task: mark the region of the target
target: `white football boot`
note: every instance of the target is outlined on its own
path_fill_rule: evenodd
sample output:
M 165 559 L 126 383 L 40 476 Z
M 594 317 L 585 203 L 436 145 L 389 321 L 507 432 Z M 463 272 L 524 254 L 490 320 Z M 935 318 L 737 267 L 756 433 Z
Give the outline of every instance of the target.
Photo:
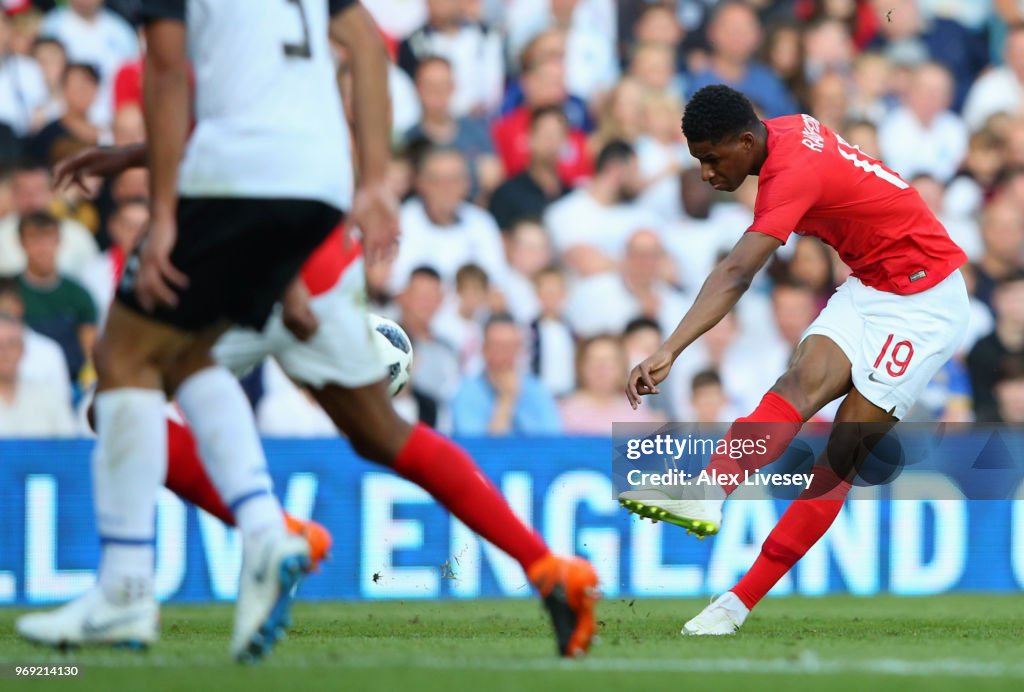
M 663 521 L 685 528 L 689 534 L 694 534 L 700 539 L 718 533 L 721 525 L 724 494 L 720 491 L 722 498 L 704 498 L 712 492 L 689 489 L 684 494 L 691 496 L 674 498 L 663 489 L 649 487 L 621 492 L 618 497 L 620 505 L 632 513 L 650 519 L 654 522 Z
M 32 642 L 58 647 L 89 645 L 108 645 L 136 649 L 144 649 L 157 641 L 159 628 L 159 606 L 152 596 L 136 600 L 126 605 L 115 605 L 108 600 L 100 587 L 96 585 L 77 598 L 54 610 L 24 615 L 16 620 L 16 632 L 22 637 Z
M 715 599 L 696 616 L 684 624 L 680 634 L 686 636 L 716 636 L 733 634 L 742 626 L 750 611 L 733 592 L 729 591 Z
M 261 536 L 247 540 L 243 547 L 243 563 L 236 606 L 234 628 L 230 651 L 233 657 L 240 662 L 253 662 L 268 654 L 290 624 L 290 606 L 297 585 L 311 568 L 308 543 L 302 538 L 291 534 L 280 533 L 272 536 Z

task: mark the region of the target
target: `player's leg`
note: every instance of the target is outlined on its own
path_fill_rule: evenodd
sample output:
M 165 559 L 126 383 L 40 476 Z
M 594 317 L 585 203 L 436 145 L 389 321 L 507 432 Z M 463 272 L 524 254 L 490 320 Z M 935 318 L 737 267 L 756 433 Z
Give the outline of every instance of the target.
M 183 500 L 211 514 L 229 526 L 235 526 L 235 518 L 207 473 L 199 454 L 197 443 L 188 426 L 170 414 L 167 418 L 168 442 L 167 471 L 165 486 Z M 308 545 L 310 558 L 314 570 L 327 558 L 332 544 L 332 537 L 325 527 L 314 521 L 301 519 L 284 511 L 285 526 L 290 533 L 303 537 Z
M 411 426 L 395 412 L 383 381 L 352 389 L 330 384 L 313 391 L 313 395 L 337 426 L 349 439 L 356 453 L 364 458 L 392 468 L 399 474 L 422 487 L 471 529 L 505 551 L 523 566 L 524 571 L 549 552 L 541 538 L 516 517 L 496 488 L 459 446 L 422 424 Z
M 396 414 L 385 383 L 385 371 L 372 340 L 372 331 L 365 308 L 365 285 L 361 261 L 352 265 L 333 289 L 311 301 L 320 323 L 317 333 L 305 343 L 290 338 L 290 345 L 275 356 L 288 375 L 310 386 L 316 399 L 362 457 L 393 468 L 396 472 L 424 488 L 464 524 L 515 558 L 548 600 L 559 635 L 559 650 L 566 655 L 586 651 L 594 630 L 593 605 L 596 594 L 596 576 L 589 565 L 581 560 L 566 560 L 552 556 L 541 538 L 517 518 L 502 496 L 462 448 L 423 425 L 411 426 Z
M 840 511 L 854 474 L 880 436 L 908 412 L 922 390 L 956 350 L 966 330 L 969 307 L 964 281 L 958 272 L 926 291 L 904 297 L 871 289 L 852 278 L 842 289 L 853 301 L 861 332 L 854 339 L 833 323 L 813 324 L 835 336 L 850 357 L 853 388 L 841 406 L 827 447 L 826 463 L 816 466 L 812 484 L 787 510 L 766 540 L 754 567 L 733 589 L 684 626 L 684 634 L 729 634 L 745 617 L 746 613 L 825 532 Z
M 732 634 L 744 621 L 749 612 L 792 567 L 824 534 L 834 521 L 842 507 L 856 473 L 874 445 L 897 421 L 893 415 L 867 400 L 855 387 L 840 406 L 825 452 L 812 471 L 814 475 L 811 483 L 786 510 L 765 541 L 753 566 L 733 588 L 684 625 L 682 633 L 690 635 L 709 635 Z
M 180 406 L 168 411 L 167 421 L 169 446 L 166 487 L 185 501 L 206 511 L 228 525 L 235 526 L 235 517 L 210 478 L 204 466 L 195 436 L 186 423 Z M 227 331 L 214 345 L 213 357 L 216 362 L 229 370 L 237 377 L 247 374 L 273 351 L 272 337 L 265 332 L 237 327 Z
M 168 440 L 167 471 L 164 485 L 181 499 L 202 509 L 229 526 L 235 526 L 235 518 L 207 474 L 200 456 L 196 441 L 187 425 L 168 417 L 166 423 Z
M 348 436 L 356 452 L 364 458 L 393 468 L 398 474 L 425 489 L 445 508 L 472 530 L 516 559 L 543 597 L 552 616 L 561 655 L 579 655 L 586 652 L 596 629 L 593 610 L 597 595 L 597 577 L 591 566 L 579 558 L 566 559 L 553 555 L 538 534 L 528 527 L 516 516 L 499 491 L 461 446 L 421 424 L 411 426 L 395 413 L 385 382 L 381 381 L 353 389 L 330 384 L 314 390 L 314 396 L 342 432 Z
M 94 354 L 100 386 L 94 402 L 98 438 L 92 460 L 94 502 L 102 548 L 97 586 L 78 599 L 55 611 L 27 616 L 19 620 L 16 628 L 23 637 L 50 644 L 125 643 L 144 646 L 157 639 L 157 607 L 153 592 L 154 525 L 157 494 L 165 475 L 166 457 L 165 398 L 162 387 L 161 367 L 185 338 L 178 330 L 143 316 L 115 302 Z
M 706 469 L 721 478 L 743 477 L 743 472 L 762 468 L 778 459 L 785 451 L 801 428 L 802 424 L 828 403 L 845 394 L 851 388 L 851 362 L 835 340 L 813 333 L 800 343 L 788 368 L 751 414 L 735 421 L 726 434 L 726 440 L 758 440 L 766 442 L 765 453 L 734 459 L 727 454 L 713 454 Z M 676 524 L 701 537 L 717 533 L 720 525 L 722 501 L 735 489 L 736 484 L 724 483 L 718 486 L 690 488 L 693 498 L 683 494 L 676 496 L 662 488 L 649 488 L 626 491 L 619 495 L 620 504 L 630 511 L 644 517 Z
M 231 646 L 232 655 L 239 660 L 257 659 L 268 653 L 287 627 L 291 593 L 303 574 L 311 568 L 306 541 L 286 531 L 282 509 L 275 495 L 251 407 L 238 382 L 226 369 L 213 363 L 210 351 L 221 330 L 211 330 L 196 340 L 190 349 L 167 370 L 167 379 L 195 437 L 202 462 L 220 496 L 225 499 L 243 538 L 243 564 L 235 613 L 235 623 Z
M 236 526 L 234 517 L 210 479 L 201 461 L 195 439 L 184 421 L 179 409 L 170 404 L 165 407 L 167 422 L 167 472 L 164 485 L 182 500 L 203 510 L 230 526 Z M 309 553 L 314 570 L 328 557 L 333 540 L 330 534 L 324 526 L 312 520 L 304 520 L 285 512 L 284 521 L 289 532 L 304 537 L 309 546 Z M 91 401 L 86 411 L 86 419 L 91 428 L 95 431 L 95 412 Z M 219 347 L 226 337 L 217 342 Z
M 286 531 L 281 507 L 272 491 L 272 484 L 251 407 L 238 382 L 227 369 L 215 363 L 210 352 L 229 322 L 261 330 L 285 288 L 296 275 L 303 261 L 337 223 L 338 210 L 317 202 L 299 200 L 238 199 L 182 199 L 179 205 L 179 229 L 189 229 L 196 243 L 171 260 L 191 277 L 179 308 L 193 328 L 195 338 L 164 371 L 168 391 L 173 392 L 195 438 L 204 468 L 234 517 L 243 539 L 243 561 L 230 651 L 237 660 L 250 660 L 268 654 L 289 623 L 289 610 L 294 587 L 311 565 L 306 541 Z

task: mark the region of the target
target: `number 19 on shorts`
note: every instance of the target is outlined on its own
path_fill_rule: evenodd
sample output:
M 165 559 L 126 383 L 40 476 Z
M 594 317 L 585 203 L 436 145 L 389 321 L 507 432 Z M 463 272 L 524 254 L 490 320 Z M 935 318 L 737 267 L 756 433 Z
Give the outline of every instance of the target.
M 893 378 L 901 377 L 905 374 L 914 355 L 914 348 L 910 340 L 902 340 L 893 344 L 896 335 L 890 333 L 876 359 L 873 366 L 876 370 L 885 361 L 885 371 Z

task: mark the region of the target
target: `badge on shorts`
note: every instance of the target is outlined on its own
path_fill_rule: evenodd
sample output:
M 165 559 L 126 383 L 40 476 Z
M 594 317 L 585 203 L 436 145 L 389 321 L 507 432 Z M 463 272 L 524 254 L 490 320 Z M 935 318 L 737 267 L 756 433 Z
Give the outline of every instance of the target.
M 923 278 L 927 275 L 925 270 L 920 270 L 909 276 L 909 282 L 914 282 Z

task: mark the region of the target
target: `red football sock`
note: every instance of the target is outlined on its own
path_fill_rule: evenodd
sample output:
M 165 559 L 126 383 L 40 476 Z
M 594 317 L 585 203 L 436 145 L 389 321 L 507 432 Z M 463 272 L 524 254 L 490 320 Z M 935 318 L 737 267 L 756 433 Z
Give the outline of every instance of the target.
M 738 448 L 738 441 L 753 441 L 764 440 L 766 450 L 764 454 L 755 453 L 732 459 L 728 454 L 713 454 L 706 470 L 718 474 L 740 474 L 741 479 L 744 472 L 759 469 L 773 462 L 783 454 L 799 431 L 804 421 L 798 410 L 784 398 L 769 391 L 750 415 L 736 420 L 725 436 L 732 450 Z M 738 485 L 734 483 L 722 483 L 721 488 L 728 496 Z
M 225 504 L 207 474 L 198 453 L 196 442 L 189 428 L 168 418 L 168 465 L 165 486 L 183 500 L 206 511 L 230 526 L 235 526 L 234 516 Z
M 851 487 L 850 483 L 840 479 L 830 468 L 816 465 L 811 484 L 786 510 L 763 544 L 761 551 L 753 566 L 740 580 L 732 590 L 748 608 L 753 608 L 796 562 L 820 539 L 835 520 Z
M 466 452 L 453 442 L 422 424 L 417 424 L 395 462 L 394 470 L 403 477 L 421 486 L 451 513 L 472 530 L 516 559 L 525 571 L 536 561 L 548 554 L 549 550 L 539 535 L 525 525 L 516 517 L 499 491 L 484 475 Z

